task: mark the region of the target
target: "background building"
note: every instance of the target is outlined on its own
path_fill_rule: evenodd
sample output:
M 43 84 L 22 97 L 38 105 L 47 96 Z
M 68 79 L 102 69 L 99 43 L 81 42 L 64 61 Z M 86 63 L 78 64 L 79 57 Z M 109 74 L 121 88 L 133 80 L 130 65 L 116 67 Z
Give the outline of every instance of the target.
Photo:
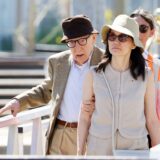
M 19 55 L 17 56 L 26 55 L 33 55 L 38 50 L 51 50 L 62 50 L 66 47 L 60 44 L 60 40 L 62 35 L 62 31 L 60 25 L 61 20 L 66 17 L 70 15 L 81 14 L 85 14 L 90 17 L 92 21 L 95 28 L 100 31 L 103 24 L 107 23 L 111 23 L 115 16 L 122 13 L 129 14 L 134 10 L 141 7 L 153 13 L 156 8 L 160 5 L 160 0 L 141 0 L 137 1 L 129 0 L 70 0 L 4 0 L 0 0 L 0 7 L 1 11 L 0 18 L 0 52 L 0 56 L 5 54 L 4 51 L 11 55 Z M 103 44 L 101 42 L 101 37 L 99 36 L 97 41 L 97 45 L 103 48 Z

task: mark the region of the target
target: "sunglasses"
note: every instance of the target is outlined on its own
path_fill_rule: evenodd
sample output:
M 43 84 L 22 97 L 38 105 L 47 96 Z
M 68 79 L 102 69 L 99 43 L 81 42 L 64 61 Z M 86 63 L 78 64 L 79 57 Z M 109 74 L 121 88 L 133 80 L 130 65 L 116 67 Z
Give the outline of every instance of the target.
M 130 36 L 129 36 L 125 34 L 116 35 L 113 33 L 109 33 L 108 36 L 108 40 L 111 41 L 115 41 L 118 37 L 118 41 L 121 42 L 126 42 Z
M 142 33 L 146 33 L 148 31 L 149 27 L 150 26 L 144 25 L 139 25 L 139 31 Z

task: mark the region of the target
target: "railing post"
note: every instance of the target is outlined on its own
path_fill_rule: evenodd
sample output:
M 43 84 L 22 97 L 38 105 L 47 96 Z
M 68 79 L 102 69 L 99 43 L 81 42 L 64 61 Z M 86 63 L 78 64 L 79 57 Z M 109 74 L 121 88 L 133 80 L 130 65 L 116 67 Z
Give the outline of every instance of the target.
M 31 155 L 43 155 L 44 151 L 43 143 L 42 130 L 41 117 L 37 118 L 33 120 L 32 135 L 32 140 L 31 145 L 32 143 L 31 148 Z
M 24 134 L 22 133 L 26 131 L 25 126 L 22 124 L 30 122 L 32 120 L 33 123 L 32 128 L 32 140 L 31 144 L 30 153 L 32 155 L 44 155 L 44 143 L 45 139 L 42 134 L 43 133 L 42 126 L 41 117 L 43 116 L 50 115 L 50 106 L 46 106 L 39 108 L 35 109 L 20 113 L 15 117 L 14 117 L 11 115 L 0 118 L 0 128 L 6 127 L 10 128 L 8 130 L 8 134 L 7 151 L 6 151 L 8 155 L 16 154 L 19 155 L 23 155 L 24 153 L 23 135 Z M 43 123 L 46 127 L 46 122 L 48 123 L 47 121 L 44 123 Z M 27 130 L 31 131 L 30 130 L 30 126 Z M 23 127 L 19 126 L 19 125 L 23 125 L 21 126 Z
M 19 155 L 23 155 L 24 154 L 24 150 L 23 146 L 24 148 L 23 141 L 23 127 L 18 127 L 18 143 L 19 151 Z
M 9 127 L 8 135 L 7 150 L 7 154 L 10 155 L 15 154 L 19 154 L 18 148 L 19 150 L 18 143 L 18 136 L 17 125 L 13 125 Z

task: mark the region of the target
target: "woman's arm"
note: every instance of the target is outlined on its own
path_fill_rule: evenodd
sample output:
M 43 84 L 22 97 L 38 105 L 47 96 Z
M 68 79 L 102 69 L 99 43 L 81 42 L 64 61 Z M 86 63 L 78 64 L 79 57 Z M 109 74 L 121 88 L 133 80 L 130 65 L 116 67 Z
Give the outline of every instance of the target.
M 85 146 L 88 135 L 90 125 L 91 121 L 92 112 L 88 111 L 85 108 L 84 110 L 86 104 L 85 103 L 89 101 L 92 101 L 93 93 L 93 80 L 92 73 L 90 72 L 88 72 L 84 80 L 82 96 L 82 100 L 81 109 L 79 117 L 78 126 L 77 145 L 77 154 L 80 155 L 84 155 L 85 153 Z M 89 103 L 91 104 L 87 106 L 93 108 L 94 103 Z
M 158 119 L 156 112 L 156 106 L 155 89 L 154 76 L 152 72 L 148 78 L 147 87 L 145 97 L 145 111 L 147 127 L 149 132 L 149 134 L 151 138 L 151 142 L 152 146 L 159 144 L 160 144 L 160 121 Z

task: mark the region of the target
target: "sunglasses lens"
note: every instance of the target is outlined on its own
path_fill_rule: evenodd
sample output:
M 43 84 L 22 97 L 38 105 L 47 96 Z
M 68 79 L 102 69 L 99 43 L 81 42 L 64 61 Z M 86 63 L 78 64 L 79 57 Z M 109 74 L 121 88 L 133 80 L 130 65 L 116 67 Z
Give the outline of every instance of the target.
M 117 36 L 113 34 L 109 34 L 108 36 L 108 40 L 113 41 L 115 41 L 117 37 Z
M 139 31 L 142 33 L 146 33 L 148 31 L 149 27 L 149 26 L 144 25 L 140 25 L 139 27 Z
M 111 33 L 111 34 L 108 35 L 108 40 L 111 41 L 115 41 L 117 37 L 119 41 L 122 42 L 126 42 L 127 41 L 129 36 L 124 34 L 121 34 L 117 36 L 117 35 Z
M 129 36 L 124 34 L 122 34 L 118 36 L 118 40 L 121 42 L 126 42 L 127 41 Z

